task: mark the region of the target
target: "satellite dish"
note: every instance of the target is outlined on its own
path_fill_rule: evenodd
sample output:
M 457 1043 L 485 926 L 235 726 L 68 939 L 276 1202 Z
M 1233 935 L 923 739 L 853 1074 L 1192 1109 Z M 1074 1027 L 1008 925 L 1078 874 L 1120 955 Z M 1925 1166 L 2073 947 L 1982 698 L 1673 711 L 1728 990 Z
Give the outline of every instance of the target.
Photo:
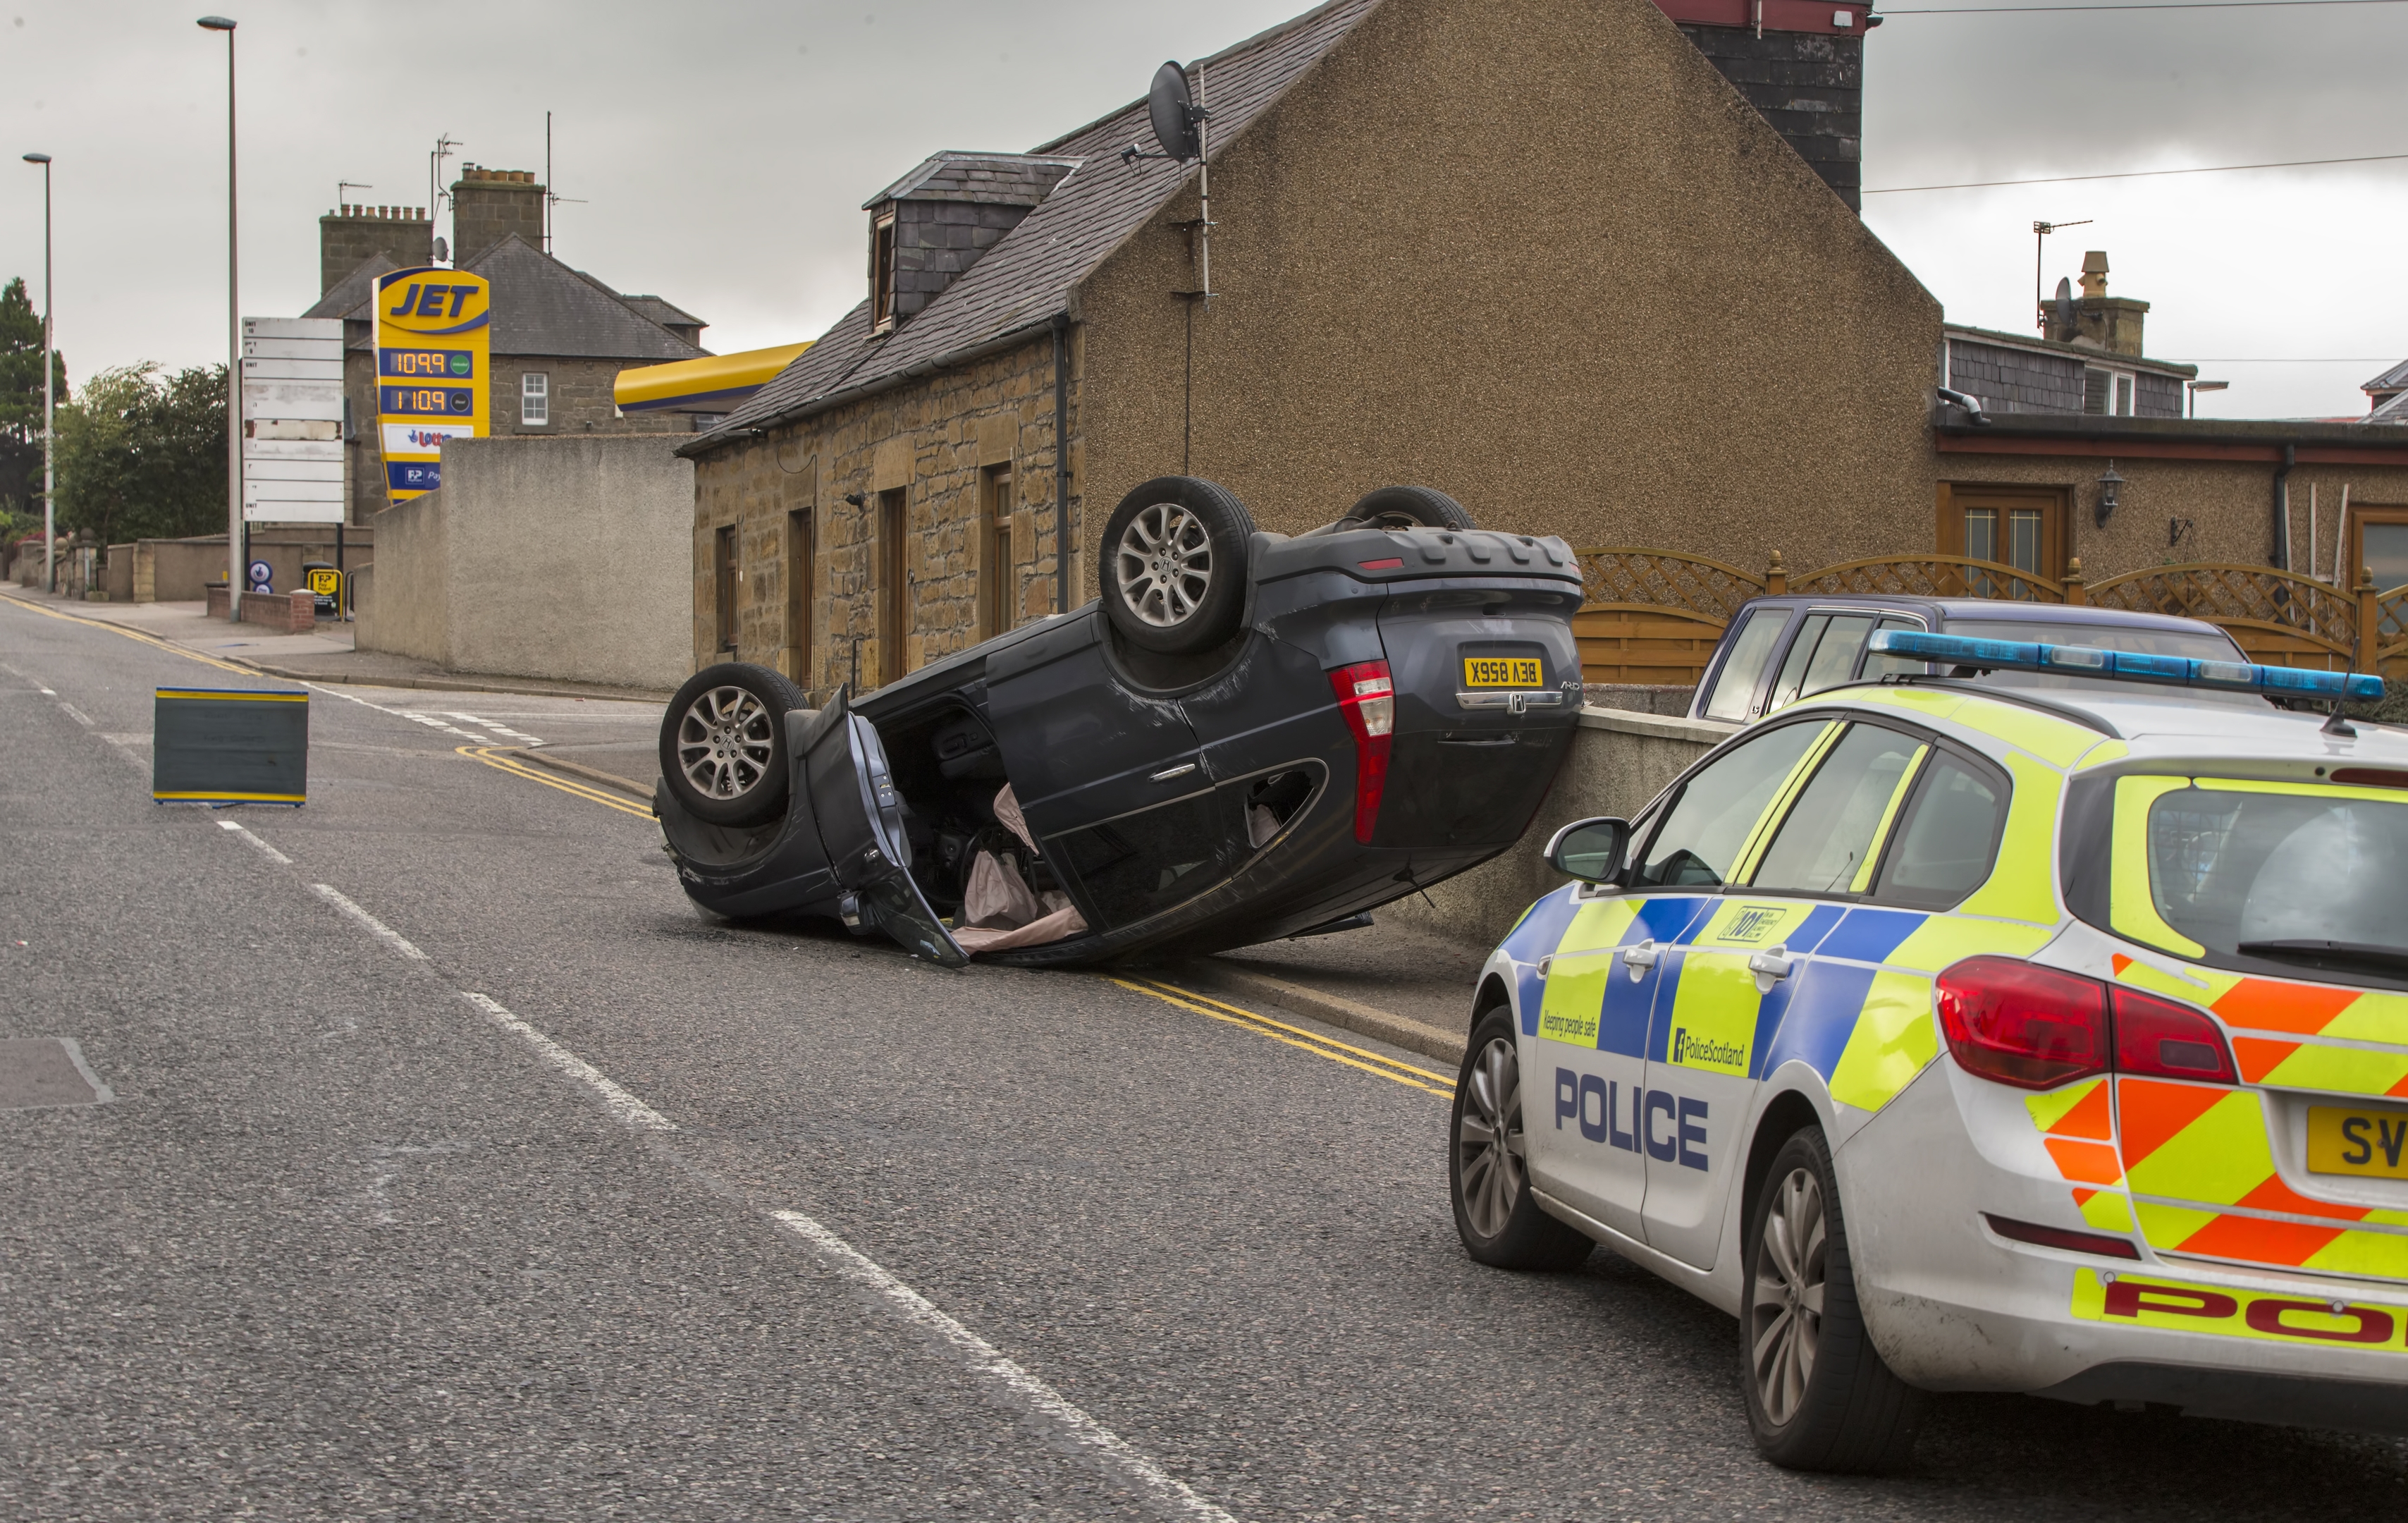
M 2077 329 L 2077 313 L 2070 279 L 2061 278 L 2053 302 L 2055 325 L 2069 339 Z
M 433 258 L 437 262 L 447 262 L 450 256 L 447 240 L 438 235 L 433 239 L 432 248 Z
M 1150 87 L 1148 104 L 1151 127 L 1165 155 L 1182 162 L 1197 158 L 1200 148 L 1198 122 L 1202 116 L 1194 104 L 1183 68 L 1175 62 L 1166 62 L 1157 71 Z

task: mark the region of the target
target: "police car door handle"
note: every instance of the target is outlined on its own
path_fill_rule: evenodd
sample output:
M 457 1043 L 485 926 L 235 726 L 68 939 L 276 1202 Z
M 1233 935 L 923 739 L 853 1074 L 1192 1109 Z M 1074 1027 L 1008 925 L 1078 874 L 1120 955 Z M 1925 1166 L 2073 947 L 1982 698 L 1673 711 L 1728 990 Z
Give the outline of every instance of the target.
M 1749 959 L 1748 966 L 1760 994 L 1769 993 L 1774 983 L 1788 976 L 1793 965 L 1782 944 L 1753 955 Z
M 1631 979 L 1635 982 L 1642 978 L 1646 970 L 1656 967 L 1662 950 L 1650 939 L 1621 949 L 1620 955 Z

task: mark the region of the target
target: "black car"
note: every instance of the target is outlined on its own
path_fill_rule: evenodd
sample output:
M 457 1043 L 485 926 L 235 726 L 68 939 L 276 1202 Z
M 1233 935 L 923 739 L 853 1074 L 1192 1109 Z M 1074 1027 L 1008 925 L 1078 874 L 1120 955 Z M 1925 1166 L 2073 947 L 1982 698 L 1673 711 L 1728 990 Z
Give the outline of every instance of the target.
M 1092 964 L 1173 946 L 1183 956 L 1362 922 L 1366 912 L 1491 858 L 1523 835 L 1568 753 L 1583 689 L 1570 619 L 1584 599 L 1580 568 L 1561 539 L 1481 531 L 1450 497 L 1421 487 L 1383 488 L 1336 522 L 1295 538 L 1259 532 L 1237 497 L 1211 482 L 1178 476 L 1147 482 L 1124 499 L 1106 524 L 1097 601 L 994 639 L 854 700 L 842 690 L 815 711 L 781 673 L 737 662 L 709 667 L 683 685 L 664 717 L 655 812 L 690 898 L 726 917 L 825 914 L 953 966 L 973 952 L 1025 966 Z

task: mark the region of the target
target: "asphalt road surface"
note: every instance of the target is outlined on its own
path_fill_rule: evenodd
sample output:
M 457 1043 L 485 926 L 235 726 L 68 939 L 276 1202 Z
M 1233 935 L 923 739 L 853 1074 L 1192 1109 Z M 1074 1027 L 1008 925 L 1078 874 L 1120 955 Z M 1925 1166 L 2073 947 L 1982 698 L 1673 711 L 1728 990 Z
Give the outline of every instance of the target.
M 1522 1277 L 1472 1266 L 1455 1244 L 1441 1171 L 1448 1080 L 1402 1052 L 1359 1052 L 1092 974 L 934 970 L 880 942 L 714 924 L 685 903 L 643 812 L 479 761 L 486 743 L 640 744 L 653 715 L 635 705 L 328 688 L 313 691 L 311 803 L 300 811 L 157 807 L 147 797 L 152 687 L 257 684 L 119 632 L 0 602 L 0 1039 L 72 1038 L 108 1102 L 0 1112 L 0 1515 L 12 1518 L 1341 1518 L 2370 1516 L 2408 1501 L 2408 1446 L 2386 1439 L 2088 1411 L 2018 1397 L 1943 1400 L 1910 1474 L 1872 1480 L 1799 1477 L 1760 1462 L 1744 1434 L 1734 1323 L 1603 1251 L 1574 1274 Z

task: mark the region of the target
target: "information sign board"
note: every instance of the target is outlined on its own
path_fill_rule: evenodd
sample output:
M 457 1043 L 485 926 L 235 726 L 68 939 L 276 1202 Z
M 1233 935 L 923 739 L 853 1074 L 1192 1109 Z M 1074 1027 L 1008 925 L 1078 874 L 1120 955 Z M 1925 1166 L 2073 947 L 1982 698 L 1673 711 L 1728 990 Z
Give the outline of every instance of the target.
M 242 502 L 246 522 L 341 523 L 346 499 L 344 453 L 341 440 L 343 335 L 341 320 L 249 318 L 242 321 Z
M 490 284 L 483 277 L 437 266 L 395 270 L 379 277 L 376 289 L 379 429 L 390 501 L 399 503 L 440 487 L 440 447 L 449 438 L 486 436 L 490 400 Z

